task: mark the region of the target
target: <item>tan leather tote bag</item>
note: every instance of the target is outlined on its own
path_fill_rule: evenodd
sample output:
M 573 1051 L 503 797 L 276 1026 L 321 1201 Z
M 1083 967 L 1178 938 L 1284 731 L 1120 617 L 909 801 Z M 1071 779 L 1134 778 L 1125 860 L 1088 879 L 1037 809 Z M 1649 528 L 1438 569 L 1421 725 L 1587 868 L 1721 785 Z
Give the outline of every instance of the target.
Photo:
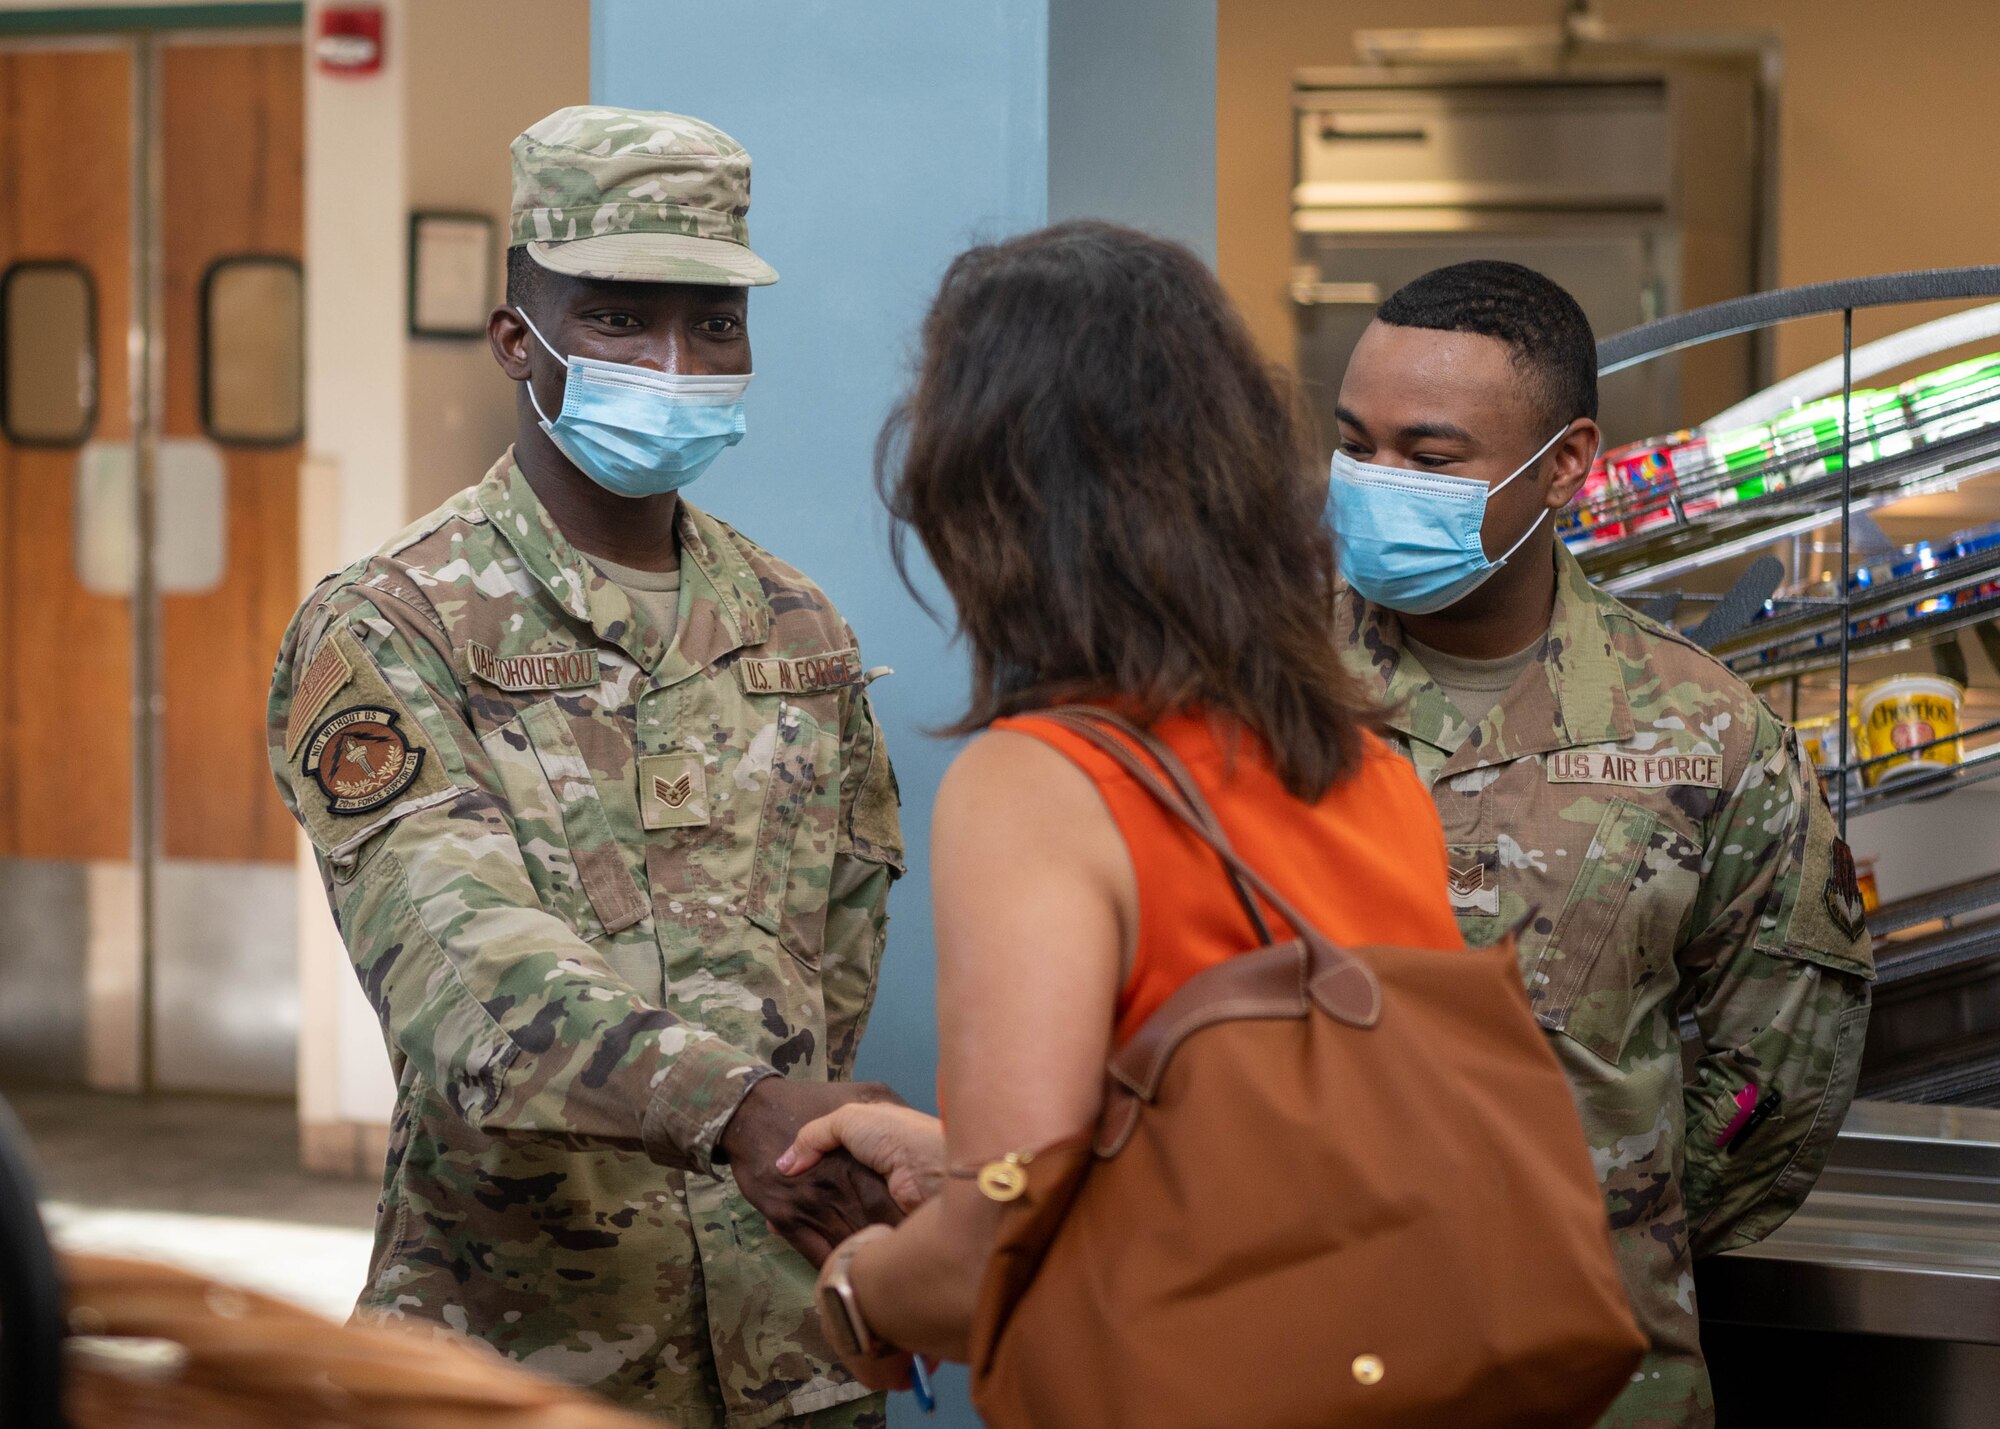
M 1236 854 L 1173 752 L 1118 718 L 1071 708 L 1048 715 L 1094 741 L 1215 850 L 1249 907 L 1253 893 L 1299 933 L 1210 969 L 1187 982 L 1110 1061 L 1108 1097 L 1094 1135 L 965 1171 L 1004 1209 L 973 1327 L 974 1401 L 991 1429 L 1469 1429 L 1591 1425 L 1626 1383 L 1646 1347 L 1622 1291 L 1596 1177 L 1565 1079 L 1529 1010 L 1511 941 L 1474 951 L 1335 947 Z

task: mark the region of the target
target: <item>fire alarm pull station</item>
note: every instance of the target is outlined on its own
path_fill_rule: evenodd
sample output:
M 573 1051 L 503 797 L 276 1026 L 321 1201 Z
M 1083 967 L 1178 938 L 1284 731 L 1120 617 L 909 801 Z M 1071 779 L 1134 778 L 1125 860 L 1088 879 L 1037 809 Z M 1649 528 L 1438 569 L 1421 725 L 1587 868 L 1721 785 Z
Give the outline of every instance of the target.
M 330 7 L 319 11 L 319 32 L 314 45 L 315 60 L 321 72 L 349 76 L 377 73 L 381 68 L 383 60 L 383 10 L 376 5 Z

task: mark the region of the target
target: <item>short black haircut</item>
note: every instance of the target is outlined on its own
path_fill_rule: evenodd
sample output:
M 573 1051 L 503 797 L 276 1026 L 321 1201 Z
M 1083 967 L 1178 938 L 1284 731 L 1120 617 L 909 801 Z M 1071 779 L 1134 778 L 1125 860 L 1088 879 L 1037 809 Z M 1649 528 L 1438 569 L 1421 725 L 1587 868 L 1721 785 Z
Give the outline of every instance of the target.
M 1393 326 L 1481 334 L 1506 343 L 1515 364 L 1537 387 L 1551 423 L 1596 417 L 1598 409 L 1596 343 L 1587 317 L 1571 294 L 1540 272 L 1512 262 L 1475 259 L 1432 270 L 1400 288 L 1377 309 L 1376 319 Z
M 536 302 L 547 290 L 550 273 L 531 258 L 526 244 L 507 248 L 506 265 L 506 301 L 508 305 L 519 309 Z

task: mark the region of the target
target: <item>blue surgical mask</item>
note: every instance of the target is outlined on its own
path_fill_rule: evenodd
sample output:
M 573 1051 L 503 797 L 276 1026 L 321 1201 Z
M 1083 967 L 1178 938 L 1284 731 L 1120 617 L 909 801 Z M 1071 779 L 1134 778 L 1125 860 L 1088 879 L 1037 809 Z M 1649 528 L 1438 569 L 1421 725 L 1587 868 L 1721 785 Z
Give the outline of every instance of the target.
M 1547 507 L 1497 561 L 1486 557 L 1481 534 L 1488 500 L 1533 466 L 1569 429 L 1567 424 L 1503 481 L 1492 486 L 1473 478 L 1364 463 L 1339 450 L 1333 454 L 1327 515 L 1335 536 L 1338 564 L 1349 585 L 1367 601 L 1405 614 L 1430 614 L 1454 604 L 1486 581 L 1526 542 L 1548 514 Z
M 751 375 L 679 375 L 631 365 L 557 353 L 523 311 L 520 316 L 539 341 L 567 370 L 562 409 L 553 423 L 540 406 L 531 381 L 527 386 L 542 429 L 561 452 L 596 483 L 621 496 L 637 498 L 671 492 L 697 479 L 724 449 L 741 441 L 746 428 L 743 399 Z

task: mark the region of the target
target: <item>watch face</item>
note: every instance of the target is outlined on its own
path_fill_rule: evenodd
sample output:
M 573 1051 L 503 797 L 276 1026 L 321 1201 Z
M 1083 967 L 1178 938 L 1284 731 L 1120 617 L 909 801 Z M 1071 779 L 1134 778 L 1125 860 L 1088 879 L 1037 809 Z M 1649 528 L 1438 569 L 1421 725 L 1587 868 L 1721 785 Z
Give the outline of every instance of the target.
M 844 1358 L 861 1356 L 860 1338 L 852 1317 L 853 1308 L 838 1286 L 827 1284 L 819 1289 L 819 1307 L 823 1330 L 837 1353 Z

